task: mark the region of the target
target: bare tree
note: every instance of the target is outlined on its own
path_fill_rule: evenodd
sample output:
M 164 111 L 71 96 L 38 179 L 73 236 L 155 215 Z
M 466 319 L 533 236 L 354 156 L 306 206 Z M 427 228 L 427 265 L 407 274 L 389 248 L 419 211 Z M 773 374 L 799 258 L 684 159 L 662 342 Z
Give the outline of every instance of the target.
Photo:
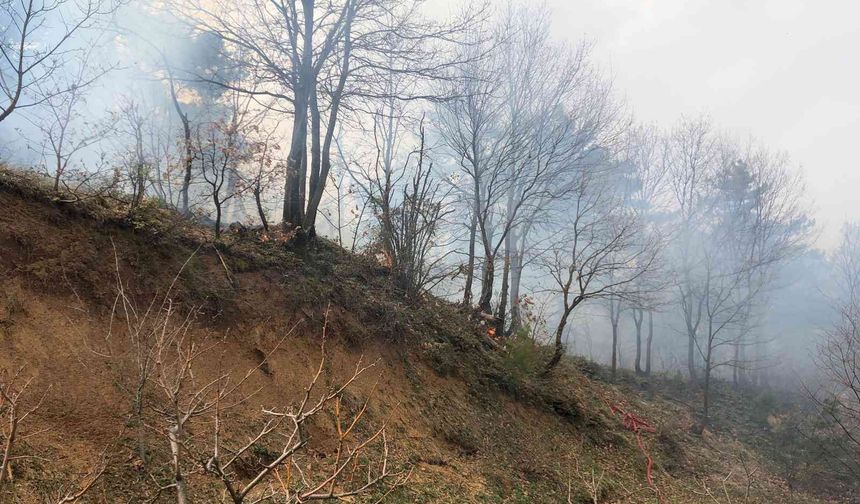
M 630 312 L 634 325 L 636 350 L 634 364 L 635 373 L 650 376 L 652 369 L 653 356 L 654 328 L 654 314 L 664 308 L 668 302 L 665 297 L 665 289 L 669 284 L 667 278 L 660 278 L 667 273 L 661 264 L 657 264 L 646 277 L 643 277 L 639 295 L 632 300 Z M 643 324 L 647 318 L 647 333 L 643 333 Z M 665 246 L 661 242 L 660 247 L 661 252 L 665 250 Z
M 256 120 L 256 124 L 246 132 L 246 161 L 237 174 L 241 181 L 240 193 L 251 192 L 260 222 L 265 232 L 269 232 L 270 228 L 264 201 L 266 196 L 277 181 L 279 174 L 283 172 L 284 165 L 279 155 L 280 150 L 276 136 L 277 126 L 266 128 L 262 124 L 265 120 L 265 113 Z
M 354 441 L 356 430 L 367 410 L 367 401 L 352 418 L 344 418 L 341 403 L 344 392 L 372 365 L 364 366 L 359 360 L 352 375 L 340 386 L 323 392 L 314 400 L 313 394 L 325 366 L 325 347 L 323 342 L 323 356 L 315 374 L 298 404 L 284 411 L 264 409 L 265 421 L 259 431 L 237 447 L 228 447 L 220 432 L 223 409 L 216 405 L 214 450 L 205 463 L 206 471 L 220 480 L 232 501 L 240 504 L 256 492 L 254 503 L 266 498 L 277 498 L 289 503 L 298 503 L 316 500 L 340 500 L 363 494 L 391 482 L 386 494 L 406 482 L 412 471 L 394 472 L 390 466 L 385 425 L 363 439 Z M 304 472 L 296 459 L 309 443 L 304 424 L 333 405 L 337 437 L 334 458 L 327 463 L 315 468 L 316 477 Z M 245 482 L 232 472 L 232 465 L 256 446 L 260 446 L 273 436 L 282 439 L 280 452 Z M 376 463 L 361 460 L 372 443 L 382 443 L 382 454 Z M 284 481 L 277 471 L 283 466 L 296 471 L 299 476 Z M 279 485 L 260 490 L 266 479 L 276 479 Z M 360 477 L 360 468 L 365 472 L 365 477 Z
M 179 129 L 168 122 L 151 128 L 154 136 L 166 138 L 159 141 L 161 151 L 176 148 L 179 152 L 172 156 L 164 170 L 159 170 L 159 165 L 154 166 L 153 187 L 161 199 L 187 216 L 191 213 L 193 204 L 191 200 L 192 185 L 200 181 L 201 173 L 195 171 L 195 161 L 199 162 L 199 150 L 195 136 L 200 127 L 212 122 L 223 106 L 227 89 L 205 82 L 184 78 L 188 72 L 196 72 L 206 76 L 217 70 L 223 73 L 225 79 L 236 79 L 223 55 L 221 39 L 207 32 L 196 32 L 184 25 L 178 24 L 174 15 L 154 5 L 146 9 L 146 22 L 122 28 L 123 34 L 129 37 L 122 39 L 128 46 L 127 50 L 143 54 L 142 68 L 149 78 L 165 83 L 164 101 L 156 110 L 167 117 L 171 110 L 179 121 Z M 181 52 L 166 46 L 166 37 L 155 35 L 161 31 L 170 32 L 172 36 L 184 40 Z M 168 191 L 170 197 L 164 197 Z
M 611 355 L 610 364 L 612 375 L 615 376 L 619 363 L 619 346 L 619 325 L 622 313 L 628 308 L 625 303 L 623 298 L 615 296 L 609 296 L 606 300 L 608 307 L 611 330 Z
M 166 68 L 171 101 L 182 125 L 182 149 L 183 155 L 182 159 L 183 175 L 180 196 L 181 201 L 179 209 L 182 213 L 187 215 L 189 212 L 189 193 L 193 176 L 193 165 L 195 154 L 192 136 L 192 128 L 188 113 L 183 106 L 178 97 L 176 79 L 170 64 L 165 57 L 163 58 Z
M 141 309 L 137 307 L 120 275 L 117 255 L 117 295 L 111 319 L 118 319 L 128 338 L 128 344 L 109 345 L 114 326 L 105 338 L 106 349 L 96 351 L 121 367 L 131 364 L 135 374 L 122 373 L 120 386 L 132 395 L 132 417 L 140 428 L 142 460 L 146 461 L 145 434 L 151 431 L 158 432 L 169 448 L 169 483 L 160 482 L 151 467 L 146 467 L 157 485 L 151 502 L 170 491 L 181 504 L 193 502 L 192 476 L 210 476 L 220 483 L 232 502 L 259 502 L 269 499 L 293 503 L 315 500 L 338 500 L 386 487 L 386 493 L 405 483 L 412 471 L 396 471 L 390 462 L 385 423 L 368 435 L 362 436 L 369 400 L 351 417 L 346 414 L 343 402 L 348 389 L 377 363 L 366 365 L 359 359 L 352 374 L 334 388 L 322 390 L 321 378 L 327 368 L 325 344 L 328 313 L 325 319 L 320 363 L 299 401 L 286 409 L 265 407 L 256 414 L 250 404 L 261 390 L 248 381 L 269 367 L 272 355 L 282 349 L 301 321 L 288 331 L 266 352 L 255 366 L 242 371 L 217 366 L 213 371 L 208 361 L 223 348 L 223 341 L 196 330 L 198 312 L 196 308 L 185 309 L 173 301 L 174 288 L 193 253 L 179 271 L 163 295 L 154 296 L 151 302 Z M 310 440 L 305 426 L 312 422 L 317 426 L 321 418 L 334 418 L 337 433 L 335 456 L 308 464 L 303 456 Z M 249 475 L 246 462 L 251 452 L 271 450 L 274 445 L 280 446 L 278 454 L 271 460 L 260 461 Z M 119 347 L 120 353 L 111 353 L 110 349 Z M 211 431 L 211 436 L 199 434 Z
M 660 259 L 664 256 L 666 236 L 670 234 L 666 229 L 668 221 L 669 205 L 669 193 L 667 171 L 668 167 L 664 160 L 664 143 L 660 132 L 656 127 L 640 125 L 630 129 L 627 136 L 626 143 L 621 162 L 625 169 L 625 176 L 623 180 L 626 204 L 637 216 L 643 227 L 642 232 L 653 237 L 661 250 Z M 640 285 L 640 295 L 630 301 L 630 313 L 634 325 L 636 350 L 634 364 L 634 369 L 637 374 L 650 374 L 654 333 L 653 318 L 654 313 L 664 302 L 664 291 L 669 284 L 667 280 L 668 274 L 660 260 L 645 276 L 637 280 Z M 644 370 L 642 365 L 643 353 L 643 324 L 647 316 L 648 320 L 644 354 Z
M 832 302 L 837 317 L 833 325 L 826 331 L 824 341 L 819 345 L 816 360 L 817 367 L 822 374 L 823 380 L 818 390 L 808 392 L 820 409 L 820 413 L 826 421 L 815 429 L 828 438 L 838 440 L 826 453 L 841 469 L 846 475 L 856 478 L 859 474 L 856 462 L 860 449 L 860 299 L 858 290 L 860 277 L 860 225 L 850 221 L 843 226 L 841 242 L 830 258 L 835 275 L 834 281 L 836 288 Z
M 454 82 L 456 98 L 442 103 L 438 110 L 439 133 L 457 161 L 464 178 L 462 191 L 463 199 L 468 206 L 470 215 L 468 256 L 465 271 L 464 306 L 471 306 L 476 260 L 476 247 L 480 222 L 483 218 L 486 228 L 487 209 L 493 207 L 503 192 L 498 189 L 502 160 L 513 154 L 509 135 L 503 133 L 503 110 L 499 98 L 501 88 L 499 59 L 491 44 L 487 43 L 489 27 L 481 25 L 480 30 L 469 34 L 473 42 L 463 47 L 468 53 L 467 59 L 476 59 L 474 63 L 460 66 L 457 70 L 458 79 Z M 488 57 L 478 59 L 470 56 L 487 52 Z
M 837 309 L 846 306 L 860 305 L 860 223 L 854 222 L 847 222 L 842 226 L 840 243 L 831 255 L 830 259 L 834 272 L 833 282 L 835 290 L 833 303 L 837 303 Z
M 90 147 L 100 142 L 109 131 L 108 121 L 91 120 L 87 118 L 89 113 L 82 109 L 86 103 L 86 94 L 91 83 L 108 70 L 94 71 L 89 63 L 90 54 L 84 54 L 73 63 L 76 68 L 67 68 L 61 73 L 54 73 L 35 83 L 34 88 L 39 95 L 44 97 L 41 104 L 27 118 L 42 134 L 41 154 L 45 156 L 47 172 L 52 174 L 54 191 L 58 191 L 62 182 L 74 159 Z M 76 174 L 82 180 L 78 185 L 85 184 L 95 173 L 77 169 Z M 66 67 L 73 66 L 71 60 Z
M 189 173 L 185 164 L 187 158 L 186 147 L 183 141 L 178 147 L 168 101 L 162 103 L 139 97 L 147 95 L 136 90 L 126 95 L 119 96 L 107 127 L 109 134 L 104 136 L 113 142 L 115 172 L 121 179 L 123 191 L 131 196 L 130 206 L 133 211 L 148 197 L 153 197 L 166 206 L 181 210 L 182 202 L 186 195 L 183 188 L 186 177 Z
M 411 299 L 429 290 L 449 275 L 440 269 L 443 262 L 452 251 L 442 237 L 442 230 L 447 216 L 454 212 L 447 200 L 451 190 L 445 188 L 436 180 L 427 142 L 424 116 L 419 120 L 413 133 L 410 117 L 390 98 L 373 114 L 375 162 L 367 167 L 358 162 L 349 168 L 350 174 L 367 206 L 373 210 L 379 225 L 378 244 L 383 263 L 390 268 L 396 285 Z M 417 145 L 403 157 L 398 155 L 402 147 L 414 137 Z
M 738 342 L 734 349 L 733 382 L 737 385 L 745 381 L 747 368 L 759 366 L 766 358 L 765 341 L 760 331 L 756 331 L 756 321 L 774 282 L 774 270 L 806 249 L 812 224 L 804 198 L 804 183 L 799 174 L 792 172 L 787 154 L 772 151 L 751 139 L 743 143 L 723 145 L 724 168 L 720 171 L 718 182 L 725 204 L 731 205 L 732 211 L 739 215 L 746 239 L 732 242 L 742 248 L 738 253 L 747 257 L 748 263 L 760 265 L 748 271 L 743 285 L 744 291 L 760 291 L 744 309 Z M 744 351 L 750 346 L 755 347 L 757 355 L 751 358 Z
M 323 209 L 323 216 L 336 234 L 338 245 L 355 252 L 357 248 L 364 218 L 369 202 L 367 198 L 357 198 L 358 191 L 353 183 L 353 178 L 350 171 L 346 168 L 347 164 L 340 153 L 342 164 L 334 168 L 330 174 L 330 183 L 327 190 L 332 202 Z M 347 238 L 351 229 L 352 235 L 348 242 Z
M 150 182 L 154 156 L 147 146 L 147 139 L 150 118 L 140 103 L 130 98 L 124 98 L 117 111 L 119 132 L 131 142 L 120 154 L 124 171 L 124 176 L 128 190 L 131 194 L 130 211 L 134 211 L 143 201 Z
M 20 437 L 20 427 L 23 422 L 40 407 L 44 396 L 31 405 L 26 405 L 23 399 L 32 382 L 32 377 L 21 382 L 23 367 L 11 373 L 5 370 L 0 377 L 0 411 L 7 418 L 2 432 L 3 440 L 3 458 L 0 462 L 0 489 L 2 489 L 6 482 L 12 480 L 12 461 L 15 460 L 14 450 Z
M 193 321 L 194 311 L 176 321 L 173 316 L 174 306 L 169 302 L 163 318 L 164 326 L 161 331 L 154 334 L 155 338 L 150 347 L 151 359 L 153 363 L 152 380 L 155 387 L 161 393 L 163 400 L 149 406 L 162 420 L 162 430 L 169 443 L 171 458 L 172 487 L 175 491 L 178 504 L 190 503 L 190 497 L 183 455 L 185 449 L 188 424 L 213 410 L 218 402 L 234 390 L 224 383 L 228 378 L 221 375 L 210 381 L 199 383 L 193 366 L 196 360 L 212 348 L 208 343 L 197 344 L 189 332 Z
M 13 372 L 0 371 L 0 414 L 5 418 L 4 427 L 0 428 L 0 436 L 2 451 L 0 462 L 0 492 L 4 492 L 6 485 L 12 481 L 13 476 L 12 463 L 16 460 L 27 458 L 29 456 L 16 454 L 18 444 L 41 432 L 23 433 L 22 426 L 28 418 L 40 409 L 48 393 L 44 392 L 39 396 L 29 398 L 34 378 L 24 378 L 24 367 L 20 367 Z M 69 478 L 67 482 L 50 496 L 48 501 L 52 504 L 68 504 L 77 502 L 87 494 L 101 478 L 107 468 L 106 454 L 102 453 L 100 459 L 81 478 Z
M 196 136 L 195 156 L 199 166 L 199 170 L 208 187 L 208 195 L 211 199 L 215 213 L 214 226 L 216 240 L 220 236 L 224 207 L 227 202 L 238 196 L 240 189 L 240 167 L 249 161 L 253 156 L 249 140 L 250 132 L 258 123 L 258 118 L 254 117 L 249 99 L 237 93 L 228 93 L 229 100 L 227 116 L 218 118 L 198 129 Z M 262 171 L 257 181 L 262 184 Z M 260 185 L 251 187 L 259 189 Z
M 439 273 L 439 266 L 450 252 L 442 252 L 439 244 L 442 225 L 445 219 L 453 210 L 445 207 L 447 193 L 443 191 L 439 182 L 435 181 L 432 172 L 433 164 L 428 160 L 425 142 L 425 134 L 423 120 L 419 130 L 419 141 L 416 164 L 411 180 L 404 185 L 399 205 L 395 206 L 382 221 L 383 241 L 387 243 L 386 248 L 392 252 L 392 267 L 396 282 L 410 297 L 414 297 L 432 288 L 447 276 L 446 272 Z
M 509 300 L 513 327 L 517 325 L 519 292 L 526 248 L 533 237 L 529 235 L 541 227 L 551 227 L 553 215 L 546 210 L 556 201 L 563 201 L 570 188 L 567 184 L 569 174 L 576 165 L 587 165 L 597 151 L 611 147 L 623 128 L 621 109 L 612 95 L 612 82 L 603 78 L 590 62 L 591 43 L 582 42 L 572 48 L 556 45 L 549 38 L 548 29 L 550 12 L 544 8 L 512 7 L 508 6 L 505 25 L 512 35 L 503 60 L 504 92 L 507 119 L 511 124 L 511 130 L 518 138 L 517 155 L 508 168 L 513 183 L 508 185 L 499 221 L 501 231 L 495 254 L 503 246 L 503 271 L 497 311 L 497 330 L 504 334 Z
M 394 263 L 393 237 L 393 214 L 399 202 L 400 190 L 412 171 L 411 161 L 416 152 L 413 148 L 404 156 L 401 151 L 405 150 L 415 135 L 412 127 L 414 120 L 404 104 L 391 97 L 382 101 L 371 113 L 373 145 L 369 156 L 375 160 L 371 163 L 362 162 L 361 156 L 351 163 L 346 161 L 339 139 L 338 148 L 340 156 L 359 190 L 361 196 L 376 216 L 380 227 L 378 246 L 383 257 L 382 262 L 390 266 Z M 397 76 L 392 74 L 387 76 L 389 87 L 394 88 L 399 84 Z M 415 131 L 423 128 L 423 119 L 420 126 L 416 126 Z M 373 101 L 369 101 L 369 108 L 377 104 Z M 363 126 L 359 124 L 360 130 L 367 135 Z M 424 149 L 422 144 L 421 156 L 423 160 Z
M 365 365 L 359 360 L 353 373 L 340 386 L 319 392 L 319 382 L 325 368 L 325 327 L 320 364 L 300 399 L 294 406 L 284 410 L 263 408 L 259 429 L 246 436 L 237 436 L 228 425 L 233 415 L 249 415 L 248 403 L 258 391 L 245 386 L 249 378 L 263 367 L 273 353 L 279 349 L 292 331 L 284 336 L 264 357 L 258 365 L 238 375 L 228 370 L 219 371 L 206 379 L 199 367 L 202 359 L 218 349 L 218 341 L 198 340 L 192 329 L 194 311 L 177 317 L 177 307 L 168 304 L 163 328 L 151 347 L 153 367 L 152 385 L 162 398 L 149 405 L 160 420 L 158 429 L 169 444 L 171 456 L 171 482 L 158 488 L 157 496 L 168 490 L 175 492 L 179 504 L 191 503 L 192 491 L 187 478 L 194 472 L 214 477 L 223 487 L 226 495 L 233 503 L 258 502 L 270 499 L 293 503 L 315 500 L 339 500 L 365 493 L 390 483 L 388 491 L 406 482 L 410 472 L 395 471 L 391 468 L 385 425 L 362 439 L 356 439 L 357 430 L 368 408 L 367 401 L 352 418 L 345 418 L 342 400 L 347 389 L 376 363 Z M 311 474 L 302 468 L 300 458 L 309 441 L 306 424 L 329 412 L 333 413 L 337 432 L 336 449 L 332 458 L 316 463 Z M 281 447 L 272 459 L 264 462 L 250 475 L 243 475 L 236 468 L 255 449 L 269 448 L 273 443 Z M 212 442 L 189 434 L 192 425 L 212 425 Z M 382 451 L 377 461 L 369 459 L 370 445 L 379 444 Z
M 494 39 L 502 41 L 482 61 L 464 66 L 458 76 L 456 93 L 460 98 L 443 103 L 439 111 L 441 133 L 453 157 L 458 161 L 465 180 L 461 190 L 472 208 L 464 301 L 470 301 L 475 242 L 483 251 L 481 293 L 477 308 L 491 315 L 498 255 L 504 251 L 502 283 L 497 318 L 498 331 L 505 331 L 509 290 L 518 293 L 521 274 L 520 253 L 537 221 L 552 200 L 561 199 L 570 188 L 565 176 L 578 164 L 582 164 L 610 140 L 619 111 L 611 95 L 611 86 L 598 75 L 589 62 L 590 45 L 583 43 L 572 49 L 557 46 L 549 41 L 545 10 L 510 8 L 494 29 Z M 471 51 L 481 51 L 481 46 L 470 46 Z
M 839 321 L 828 331 L 826 342 L 820 346 L 818 354 L 819 369 L 823 372 L 828 382 L 825 389 L 816 396 L 822 412 L 834 425 L 836 434 L 841 441 L 836 445 L 839 451 L 835 455 L 838 460 L 856 475 L 856 465 L 852 463 L 860 452 L 860 383 L 858 379 L 860 363 L 860 319 L 856 306 L 843 308 Z
M 697 304 L 702 310 L 702 333 L 695 341 L 697 351 L 703 362 L 702 373 L 702 383 L 703 401 L 700 422 L 697 428 L 701 432 L 710 422 L 711 391 L 713 372 L 721 367 L 738 365 L 731 356 L 726 356 L 722 348 L 730 348 L 738 343 L 738 328 L 744 308 L 758 292 L 743 291 L 742 284 L 748 270 L 758 265 L 738 261 L 718 247 L 716 238 L 713 247 L 706 250 L 704 259 L 700 267 L 701 281 L 692 292 Z
M 703 201 L 707 191 L 707 183 L 715 168 L 717 140 L 709 120 L 703 117 L 693 119 L 683 118 L 667 135 L 664 155 L 671 193 L 674 201 L 678 223 L 677 235 L 674 239 L 678 246 L 674 248 L 675 280 L 678 293 L 678 303 L 682 311 L 687 342 L 687 365 L 690 378 L 695 380 L 697 376 L 697 366 L 696 341 L 703 315 L 702 296 L 695 296 L 694 269 L 701 260 L 702 254 L 696 240 L 699 213 L 704 207 Z
M 773 268 L 802 249 L 808 230 L 808 219 L 801 203 L 801 186 L 779 166 L 761 164 L 756 171 L 750 169 L 751 157 L 739 157 L 730 144 L 724 143 L 719 150 L 719 164 L 707 181 L 707 192 L 695 217 L 701 254 L 698 265 L 688 272 L 686 278 L 692 288 L 687 293 L 700 311 L 702 339 L 696 338 L 695 343 L 703 363 L 703 404 L 701 429 L 708 424 L 710 412 L 710 386 L 713 372 L 722 366 L 741 367 L 749 365 L 739 359 L 739 348 L 752 343 L 747 340 L 752 308 L 771 285 Z
M 63 94 L 88 86 L 98 76 L 92 76 L 88 79 L 37 89 L 38 85 L 67 71 L 66 66 L 80 54 L 86 52 L 76 39 L 83 33 L 96 26 L 103 17 L 113 12 L 122 2 L 118 0 L 88 0 L 80 2 L 69 0 L 7 0 L 0 3 L 0 17 L 3 23 L 0 52 L 0 123 L 16 110 L 32 107 Z
M 196 254 L 190 254 L 176 274 L 164 293 L 154 295 L 147 304 L 140 306 L 132 296 L 136 286 L 133 282 L 123 278 L 120 266 L 120 256 L 112 239 L 116 295 L 112 304 L 108 331 L 101 340 L 87 340 L 87 346 L 97 356 L 103 358 L 110 368 L 115 370 L 115 384 L 129 396 L 129 417 L 126 425 L 136 430 L 138 458 L 145 467 L 149 460 L 146 415 L 149 408 L 148 399 L 152 398 L 149 392 L 156 367 L 156 345 L 177 331 L 184 331 L 194 318 L 189 316 L 182 324 L 176 323 L 177 311 L 172 300 L 178 280 Z M 118 345 L 114 340 L 116 331 L 122 333 L 123 339 Z
M 621 206 L 615 193 L 600 176 L 592 171 L 582 171 L 570 202 L 568 221 L 559 234 L 558 239 L 543 262 L 556 285 L 555 291 L 561 296 L 562 306 L 558 324 L 554 333 L 555 352 L 546 365 L 546 372 L 550 371 L 557 365 L 564 353 L 564 339 L 566 325 L 573 311 L 585 301 L 596 299 L 626 299 L 635 297 L 639 293 L 636 280 L 645 275 L 654 264 L 657 252 L 654 243 L 640 233 L 639 221 Z
M 284 192 L 283 221 L 312 233 L 331 165 L 331 150 L 338 123 L 351 98 L 381 97 L 384 91 L 376 87 L 378 76 L 391 72 L 432 80 L 443 76 L 442 70 L 451 64 L 440 45 L 452 41 L 461 24 L 443 25 L 424 19 L 420 11 L 421 1 L 399 2 L 392 0 L 345 0 L 323 3 L 312 0 L 249 0 L 245 2 L 195 0 L 190 2 L 174 2 L 172 6 L 199 30 L 212 33 L 224 40 L 228 52 L 237 56 L 233 65 L 248 77 L 240 83 L 225 80 L 219 75 L 200 77 L 210 82 L 257 97 L 275 98 L 279 110 L 290 109 L 293 121 Z M 419 86 L 410 86 L 394 97 L 400 101 L 426 97 Z

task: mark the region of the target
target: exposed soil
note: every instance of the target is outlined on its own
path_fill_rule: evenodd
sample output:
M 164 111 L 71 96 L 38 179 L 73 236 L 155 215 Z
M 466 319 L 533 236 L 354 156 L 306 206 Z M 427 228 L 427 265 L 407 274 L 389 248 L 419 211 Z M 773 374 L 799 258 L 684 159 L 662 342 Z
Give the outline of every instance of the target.
M 26 437 L 17 452 L 33 457 L 14 462 L 14 487 L 0 491 L 0 502 L 37 502 L 92 465 L 105 450 L 113 454 L 108 471 L 84 502 L 142 502 L 155 491 L 136 454 L 134 429 L 128 426 L 131 401 L 124 378 L 130 375 L 126 327 L 121 314 L 114 312 L 119 278 L 140 311 L 161 298 L 181 270 L 170 295 L 183 310 L 199 309 L 192 331 L 195 338 L 213 343 L 200 373 L 213 376 L 227 369 L 240 373 L 256 368 L 246 387 L 259 391 L 232 420 L 236 437 L 262 408 L 282 407 L 300 398 L 320 360 L 322 327 L 328 312 L 326 384 L 339 383 L 350 375 L 358 361 L 377 363 L 349 390 L 356 409 L 368 398 L 367 431 L 388 421 L 392 454 L 399 467 L 414 469 L 409 484 L 388 496 L 388 502 L 565 502 L 648 503 L 660 501 L 645 479 L 645 458 L 634 436 L 610 410 L 609 404 L 622 404 L 654 425 L 656 433 L 644 433 L 645 448 L 655 461 L 654 481 L 665 503 L 702 502 L 852 502 L 850 494 L 829 488 L 831 500 L 791 489 L 777 467 L 748 444 L 724 429 L 693 436 L 691 410 L 680 403 L 637 391 L 641 383 L 612 384 L 583 374 L 603 372 L 569 359 L 549 379 L 510 371 L 503 352 L 486 342 L 480 327 L 455 306 L 432 298 L 415 305 L 405 302 L 373 259 L 353 256 L 322 240 L 301 249 L 276 236 L 264 240 L 254 232 L 229 234 L 216 248 L 209 234 L 155 207 L 142 216 L 129 217 L 106 202 L 61 203 L 8 173 L 0 177 L 0 367 L 33 376 L 31 401 L 45 400 L 23 427 Z M 333 454 L 332 421 L 314 422 L 310 453 L 321 458 Z M 200 502 L 220 501 L 216 482 L 193 474 Z M 167 441 L 149 432 L 153 464 L 167 460 Z M 282 345 L 260 366 L 261 360 L 287 335 Z M 173 500 L 168 491 L 159 502 Z

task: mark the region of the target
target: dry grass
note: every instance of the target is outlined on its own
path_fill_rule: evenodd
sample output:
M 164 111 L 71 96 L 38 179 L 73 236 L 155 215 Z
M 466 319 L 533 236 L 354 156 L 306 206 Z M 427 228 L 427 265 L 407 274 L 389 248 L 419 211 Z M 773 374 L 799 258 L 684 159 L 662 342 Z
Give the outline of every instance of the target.
M 118 455 L 90 497 L 90 502 L 114 502 L 121 496 L 134 499 L 153 490 L 151 481 L 141 472 L 130 432 L 117 437 L 128 415 L 128 400 L 116 376 L 127 371 L 91 351 L 96 342 L 105 342 L 115 292 L 113 250 L 118 251 L 120 275 L 133 281 L 129 295 L 142 302 L 163 291 L 190 254 L 197 252 L 176 285 L 177 300 L 204 310 L 192 331 L 202 337 L 217 338 L 224 346 L 203 372 L 216 373 L 225 367 L 248 369 L 259 365 L 259 351 L 270 348 L 300 319 L 303 324 L 253 377 L 249 385 L 260 389 L 255 408 L 299 395 L 319 360 L 319 338 L 325 305 L 331 303 L 331 341 L 326 375 L 332 384 L 347 378 L 358 355 L 381 360 L 376 370 L 355 383 L 354 397 L 375 397 L 366 414 L 371 425 L 387 419 L 394 463 L 415 468 L 408 486 L 388 495 L 388 502 L 511 502 L 650 503 L 658 500 L 645 481 L 645 462 L 634 437 L 609 410 L 607 404 L 621 402 L 654 425 L 658 432 L 645 435 L 645 445 L 655 460 L 655 482 L 668 503 L 718 503 L 826 502 L 804 494 L 791 493 L 765 457 L 727 435 L 711 432 L 703 438 L 690 434 L 691 412 L 679 403 L 659 399 L 647 400 L 629 387 L 587 378 L 573 361 L 566 362 L 547 380 L 528 372 L 527 365 L 511 365 L 454 306 L 432 298 L 418 305 L 406 303 L 372 259 L 352 256 L 321 240 L 312 250 L 255 235 L 228 235 L 216 245 L 208 232 L 160 208 L 129 221 L 109 200 L 61 203 L 34 182 L 0 170 L 0 275 L 6 294 L 0 309 L 0 369 L 26 364 L 35 374 L 34 387 L 51 391 L 29 428 L 36 433 L 23 448 L 39 457 L 17 465 L 16 488 L 22 502 L 37 502 L 41 492 L 80 472 L 107 446 L 118 442 Z M 315 424 L 311 453 L 318 457 L 332 456 L 332 422 Z M 166 460 L 169 447 L 154 440 L 151 447 L 154 460 Z

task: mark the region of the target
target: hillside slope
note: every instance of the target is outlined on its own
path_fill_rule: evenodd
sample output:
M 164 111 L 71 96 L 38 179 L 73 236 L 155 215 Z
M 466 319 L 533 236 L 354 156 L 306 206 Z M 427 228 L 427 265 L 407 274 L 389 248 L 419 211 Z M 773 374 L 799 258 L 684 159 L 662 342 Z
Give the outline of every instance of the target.
M 24 425 L 13 465 L 13 483 L 0 491 L 0 502 L 39 502 L 109 452 L 111 462 L 84 502 L 145 502 L 156 494 L 158 476 L 166 471 L 169 443 L 152 429 L 144 431 L 152 460 L 145 469 L 137 454 L 135 429 L 128 421 L 133 402 L 122 378 L 130 373 L 125 324 L 115 306 L 119 285 L 141 310 L 169 290 L 178 307 L 198 312 L 189 331 L 197 338 L 218 344 L 202 361 L 201 373 L 217 373 L 224 369 L 253 370 L 246 384 L 257 392 L 241 407 L 249 414 L 300 399 L 320 362 L 322 325 L 327 321 L 325 384 L 341 383 L 351 376 L 357 361 L 376 363 L 349 388 L 355 410 L 368 398 L 367 432 L 387 421 L 392 463 L 404 471 L 413 470 L 408 483 L 388 494 L 386 502 L 517 502 L 638 503 L 731 502 L 774 503 L 852 502 L 850 496 L 827 499 L 791 490 L 775 464 L 727 430 L 693 436 L 691 408 L 636 380 L 610 385 L 598 367 L 568 359 L 549 379 L 536 375 L 528 361 L 536 355 L 514 356 L 487 341 L 479 327 L 455 306 L 432 298 L 410 306 L 390 286 L 384 270 L 369 259 L 348 254 L 323 241 L 299 249 L 287 241 L 243 231 L 229 234 L 216 248 L 208 233 L 152 205 L 130 217 L 107 201 L 62 202 L 11 172 L 0 172 L 0 369 L 32 376 L 31 400 L 45 399 Z M 332 421 L 315 423 L 309 457 L 323 459 L 334 454 Z M 189 477 L 201 502 L 222 500 L 215 480 L 194 472 Z M 641 432 L 642 446 L 612 406 L 637 414 L 655 428 Z M 653 456 L 653 488 L 647 483 L 646 454 Z M 356 498 L 374 503 L 379 492 Z M 174 502 L 169 490 L 157 502 Z

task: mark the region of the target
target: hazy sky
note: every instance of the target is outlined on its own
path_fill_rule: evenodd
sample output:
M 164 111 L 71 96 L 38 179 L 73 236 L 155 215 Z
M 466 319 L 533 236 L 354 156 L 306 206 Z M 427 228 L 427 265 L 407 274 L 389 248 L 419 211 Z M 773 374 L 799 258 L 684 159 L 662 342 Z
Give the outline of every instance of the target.
M 596 61 L 615 77 L 616 87 L 641 121 L 670 125 L 682 114 L 708 113 L 717 125 L 740 135 L 755 135 L 773 148 L 788 150 L 794 162 L 805 170 L 809 193 L 814 202 L 815 216 L 823 230 L 819 244 L 828 248 L 836 242 L 842 222 L 860 217 L 860 100 L 860 0 L 548 0 L 556 36 L 574 41 L 586 36 L 596 41 Z

